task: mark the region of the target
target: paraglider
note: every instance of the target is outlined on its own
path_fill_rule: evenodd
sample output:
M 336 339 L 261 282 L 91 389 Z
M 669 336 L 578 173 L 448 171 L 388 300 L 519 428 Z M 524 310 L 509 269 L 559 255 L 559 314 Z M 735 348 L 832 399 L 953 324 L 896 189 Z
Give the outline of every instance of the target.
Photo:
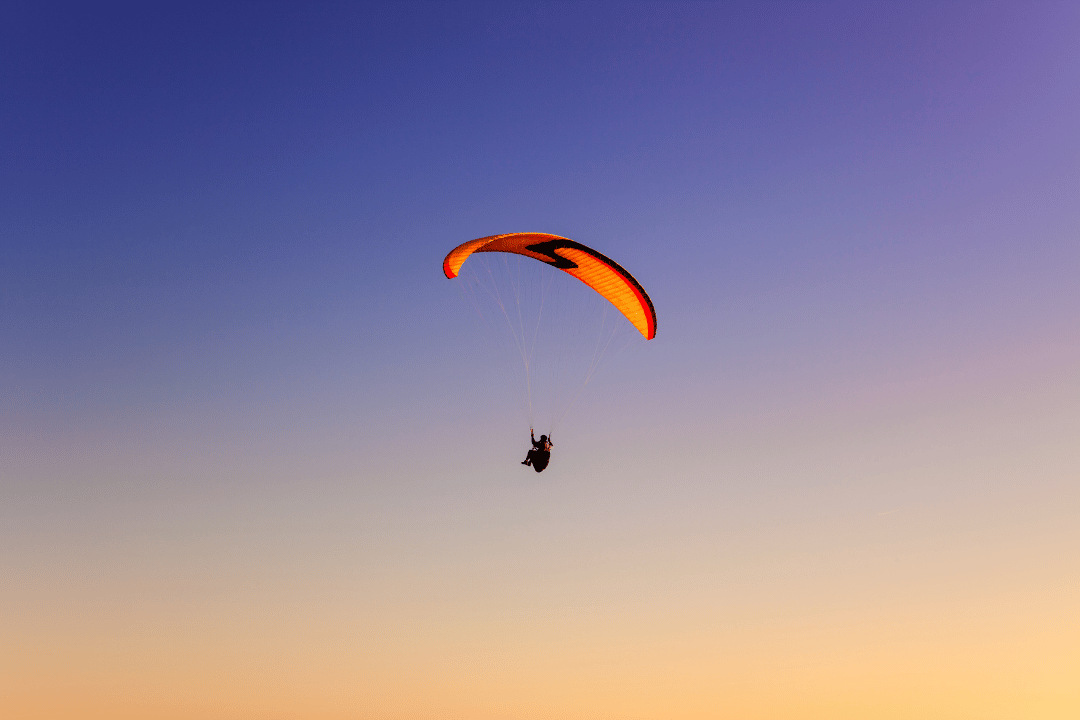
M 656 337 L 656 316 L 653 303 L 639 282 L 618 263 L 592 248 L 568 238 L 544 233 L 512 233 L 488 236 L 462 243 L 447 254 L 442 265 L 446 278 L 457 278 L 467 260 L 477 253 L 495 253 L 517 258 L 521 263 L 511 266 L 508 260 L 494 268 L 481 265 L 471 279 L 482 299 L 494 303 L 496 323 L 508 326 L 524 373 L 524 396 L 529 418 L 531 447 L 523 464 L 540 473 L 549 465 L 553 425 L 576 399 L 610 346 L 618 328 L 624 318 L 646 341 Z M 548 382 L 555 388 L 549 392 L 554 406 L 556 394 L 561 405 L 552 411 L 548 432 L 535 439 L 533 399 L 545 400 L 538 388 Z M 572 339 L 580 345 L 575 351 L 584 368 L 568 381 L 551 382 L 548 372 L 549 365 L 564 375 L 574 375 L 564 368 L 570 364 L 562 347 Z M 561 274 L 578 279 L 594 292 L 560 316 L 556 307 L 563 296 L 581 297 L 581 293 L 557 279 Z M 603 323 L 610 323 L 603 308 L 615 308 L 616 326 L 607 325 L 589 339 L 584 309 L 592 311 L 598 305 L 604 313 Z M 539 275 L 537 292 L 531 295 L 520 279 L 533 273 Z M 556 356 L 551 363 L 544 363 L 545 350 Z M 553 275 L 544 265 L 559 271 Z
M 550 451 L 553 444 L 547 435 L 541 435 L 540 440 L 536 440 L 533 428 L 530 428 L 530 434 L 533 447 L 528 452 L 526 458 L 521 464 L 528 466 L 532 466 L 537 473 L 542 472 L 547 466 L 550 459 Z

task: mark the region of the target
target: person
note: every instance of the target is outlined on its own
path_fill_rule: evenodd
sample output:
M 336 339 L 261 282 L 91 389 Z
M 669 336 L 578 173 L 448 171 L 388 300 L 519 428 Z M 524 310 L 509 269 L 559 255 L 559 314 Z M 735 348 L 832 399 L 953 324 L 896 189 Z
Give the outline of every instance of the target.
M 535 437 L 533 428 L 530 428 L 530 436 L 533 447 L 528 452 L 525 460 L 521 464 L 528 466 L 532 466 L 536 472 L 540 472 L 545 469 L 550 459 L 550 451 L 553 444 L 548 436 L 542 434 L 538 442 Z

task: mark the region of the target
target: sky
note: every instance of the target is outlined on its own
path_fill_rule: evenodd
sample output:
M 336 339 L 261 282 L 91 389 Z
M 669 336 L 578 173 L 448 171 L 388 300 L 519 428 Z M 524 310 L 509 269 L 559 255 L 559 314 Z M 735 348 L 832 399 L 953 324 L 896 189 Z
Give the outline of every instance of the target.
M 1080 712 L 1080 138 L 1080 7 L 1071 2 L 363 3 L 34 3 L 15 0 L 0 7 L 0 709 L 4 718 L 621 719 L 1073 719 Z M 610 357 L 562 424 L 549 468 L 540 475 L 518 465 L 529 445 L 519 390 L 440 263 L 450 248 L 475 237 L 517 231 L 556 233 L 597 248 L 634 274 L 655 302 L 658 334 Z

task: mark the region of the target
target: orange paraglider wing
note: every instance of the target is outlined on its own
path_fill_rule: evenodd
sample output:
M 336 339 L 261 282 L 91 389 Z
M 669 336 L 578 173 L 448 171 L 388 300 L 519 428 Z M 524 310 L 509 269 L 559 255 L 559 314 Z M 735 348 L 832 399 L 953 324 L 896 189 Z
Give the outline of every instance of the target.
M 653 339 L 656 331 L 656 316 L 652 301 L 637 280 L 618 264 L 597 251 L 575 241 L 555 235 L 540 233 L 512 233 L 485 237 L 463 243 L 451 251 L 444 260 L 443 269 L 447 278 L 455 278 L 467 258 L 475 252 L 506 252 L 533 258 L 563 271 L 579 279 L 614 305 L 646 339 Z

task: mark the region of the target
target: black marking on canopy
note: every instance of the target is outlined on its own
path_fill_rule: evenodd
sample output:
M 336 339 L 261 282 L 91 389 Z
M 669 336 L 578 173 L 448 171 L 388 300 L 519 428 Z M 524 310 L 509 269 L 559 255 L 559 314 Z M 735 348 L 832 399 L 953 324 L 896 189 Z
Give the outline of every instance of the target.
M 526 249 L 549 258 L 541 261 L 563 270 L 578 268 L 576 263 L 559 255 L 554 251 L 560 248 L 568 248 L 580 250 L 595 256 L 599 254 L 576 241 L 561 239 L 553 239 L 526 246 Z

